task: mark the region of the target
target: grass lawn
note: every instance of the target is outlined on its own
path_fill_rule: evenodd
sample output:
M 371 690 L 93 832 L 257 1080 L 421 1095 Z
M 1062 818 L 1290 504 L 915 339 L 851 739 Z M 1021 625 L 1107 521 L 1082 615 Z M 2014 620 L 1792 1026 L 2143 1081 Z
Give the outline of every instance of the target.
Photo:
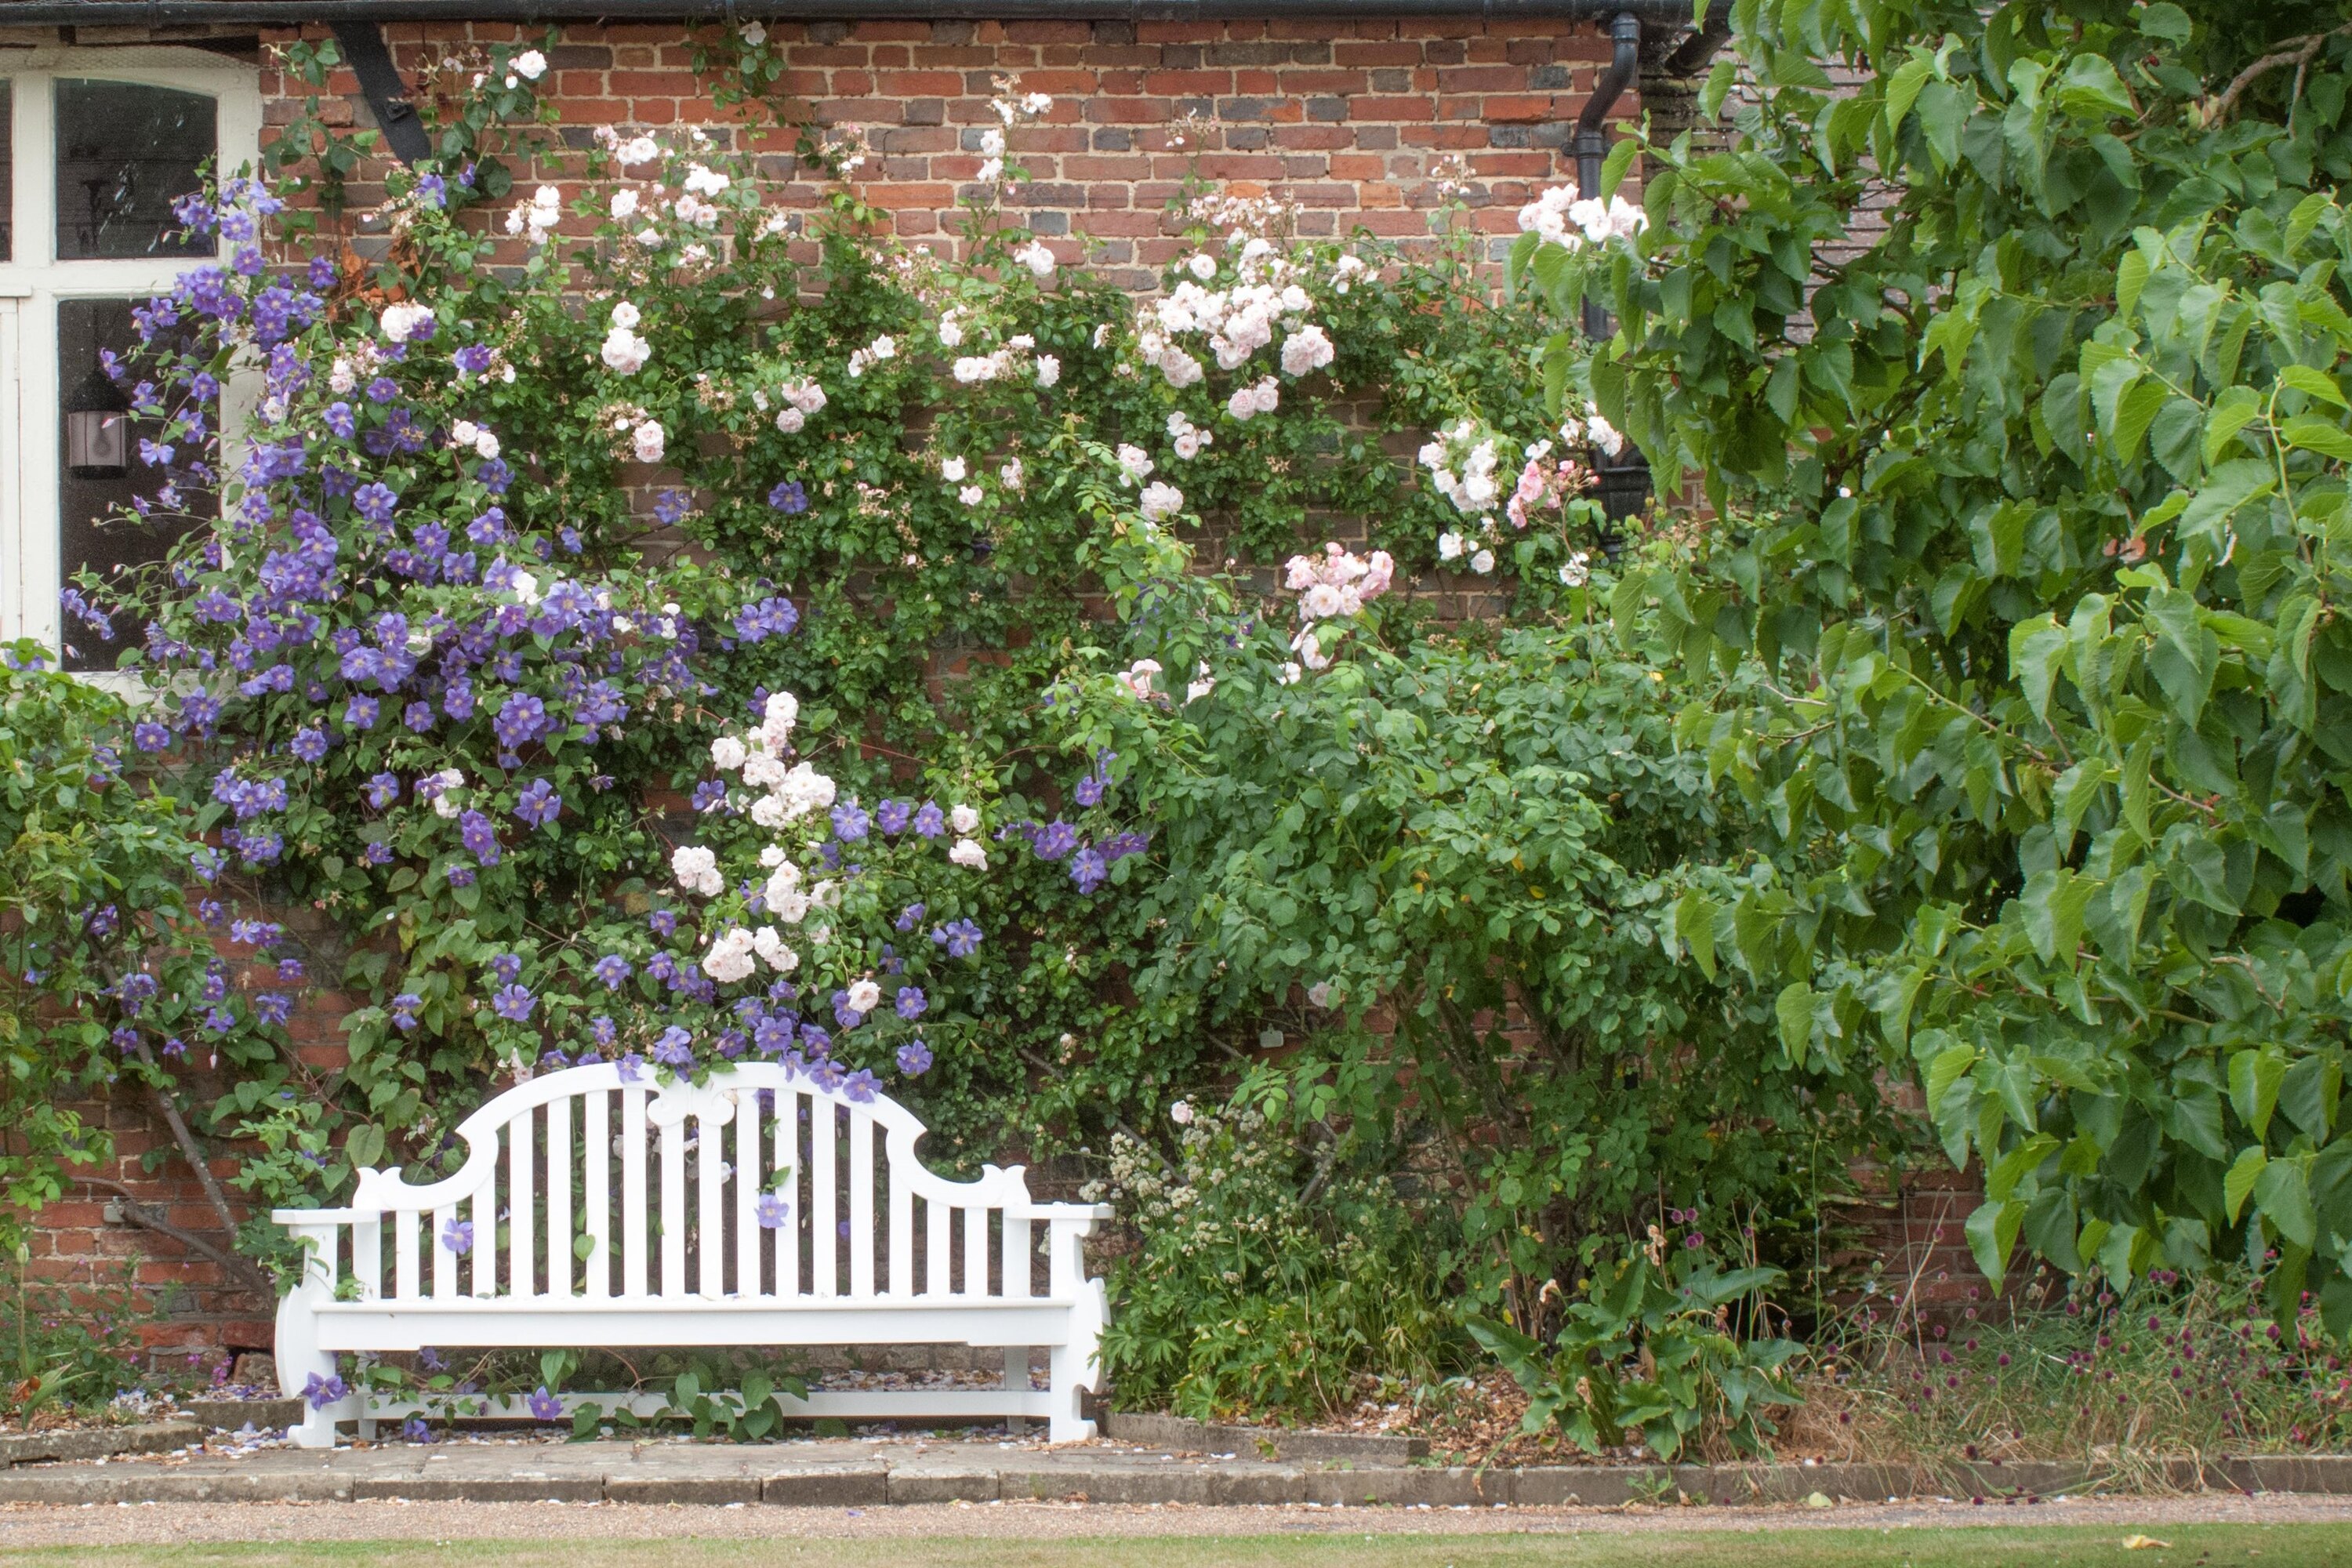
M 1243 1537 L 1097 1537 L 1040 1542 L 971 1539 L 650 1541 L 384 1542 L 0 1549 L 0 1564 L 109 1568 L 185 1568 L 255 1564 L 281 1568 L 731 1568 L 774 1564 L 837 1568 L 1317 1568 L 1326 1564 L 1377 1563 L 1388 1568 L 1530 1568 L 1537 1564 L 1626 1568 L 1686 1563 L 1712 1568 L 1736 1560 L 1740 1568 L 2059 1568 L 2109 1563 L 2139 1568 L 2352 1568 L 2352 1528 L 2331 1524 L 2204 1524 L 2141 1529 L 2168 1545 L 2126 1550 L 2130 1526 L 1669 1532 L 1454 1537 L 1343 1533 Z

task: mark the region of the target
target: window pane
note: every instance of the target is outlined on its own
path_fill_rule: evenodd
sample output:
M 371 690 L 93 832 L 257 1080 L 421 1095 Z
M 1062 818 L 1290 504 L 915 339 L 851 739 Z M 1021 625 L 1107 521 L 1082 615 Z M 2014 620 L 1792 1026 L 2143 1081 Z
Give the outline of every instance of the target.
M 0 260 L 13 258 L 13 81 L 0 77 Z
M 173 200 L 202 188 L 201 168 L 215 153 L 215 102 L 205 95 L 131 83 L 61 79 L 56 81 L 58 256 L 62 259 L 209 254 L 215 242 L 184 236 L 171 211 Z
M 167 496 L 165 469 L 146 465 L 139 458 L 139 441 L 160 435 L 161 421 L 134 421 L 122 446 L 129 462 L 121 478 L 80 477 L 71 472 L 71 406 L 100 368 L 101 349 L 127 355 L 139 345 L 128 300 L 68 300 L 58 301 L 59 552 L 61 577 L 69 583 L 75 574 L 89 568 L 110 579 L 122 571 L 162 559 L 195 514 L 214 508 L 212 495 L 185 485 Z M 138 626 L 115 625 L 116 640 L 103 640 L 95 629 L 68 616 L 63 627 L 68 669 L 114 669 L 121 648 L 136 645 L 141 634 Z M 152 517 L 112 520 L 142 496 L 149 500 Z

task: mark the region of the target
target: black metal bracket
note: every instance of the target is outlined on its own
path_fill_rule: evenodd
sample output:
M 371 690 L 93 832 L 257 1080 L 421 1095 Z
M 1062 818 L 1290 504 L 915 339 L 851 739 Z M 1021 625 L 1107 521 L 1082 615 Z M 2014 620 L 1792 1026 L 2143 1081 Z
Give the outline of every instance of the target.
M 356 75 L 388 148 L 404 164 L 412 165 L 431 155 L 431 141 L 411 101 L 378 25 L 370 22 L 335 21 L 331 26 L 344 56 Z

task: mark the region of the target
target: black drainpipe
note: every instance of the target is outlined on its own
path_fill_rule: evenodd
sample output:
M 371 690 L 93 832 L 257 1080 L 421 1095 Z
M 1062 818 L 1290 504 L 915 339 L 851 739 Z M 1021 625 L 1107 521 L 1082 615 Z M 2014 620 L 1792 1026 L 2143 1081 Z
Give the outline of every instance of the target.
M 1630 11 L 1621 11 L 1610 25 L 1613 48 L 1611 64 L 1601 72 L 1577 121 L 1574 142 L 1580 195 L 1598 200 L 1608 146 L 1607 116 L 1637 73 L 1643 35 L 1641 19 Z M 1604 514 L 1612 521 L 1640 514 L 1653 492 L 1647 458 L 1628 440 L 1613 458 L 1596 447 L 1593 453 Z M 1587 338 L 1597 344 L 1614 330 L 1610 317 L 1599 303 L 1589 297 L 1583 301 L 1581 324 Z
M 346 60 L 352 67 L 390 151 L 405 165 L 413 165 L 430 155 L 430 136 L 416 113 L 378 26 L 363 21 L 338 20 L 331 27 Z

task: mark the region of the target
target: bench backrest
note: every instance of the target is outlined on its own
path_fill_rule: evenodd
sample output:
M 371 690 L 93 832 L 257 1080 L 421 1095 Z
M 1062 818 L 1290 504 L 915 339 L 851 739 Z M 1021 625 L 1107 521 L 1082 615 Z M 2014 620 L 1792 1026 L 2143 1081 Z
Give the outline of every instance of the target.
M 1037 1296 L 1033 1221 L 1085 1222 L 1091 1207 L 1032 1203 L 1021 1167 L 986 1167 L 977 1182 L 952 1182 L 925 1169 L 915 1148 L 925 1130 L 908 1110 L 879 1094 L 862 1103 L 773 1063 L 737 1064 L 699 1086 L 601 1062 L 539 1075 L 496 1096 L 458 1127 L 468 1158 L 455 1176 L 414 1186 L 394 1171 L 362 1169 L 350 1209 L 280 1218 L 347 1221 L 352 1230 L 348 1274 L 362 1299 L 406 1300 L 481 1297 L 552 1299 L 1032 1298 Z M 305 1224 L 297 1228 L 332 1247 L 334 1237 Z M 330 1279 L 346 1276 L 331 1255 L 323 1260 Z

